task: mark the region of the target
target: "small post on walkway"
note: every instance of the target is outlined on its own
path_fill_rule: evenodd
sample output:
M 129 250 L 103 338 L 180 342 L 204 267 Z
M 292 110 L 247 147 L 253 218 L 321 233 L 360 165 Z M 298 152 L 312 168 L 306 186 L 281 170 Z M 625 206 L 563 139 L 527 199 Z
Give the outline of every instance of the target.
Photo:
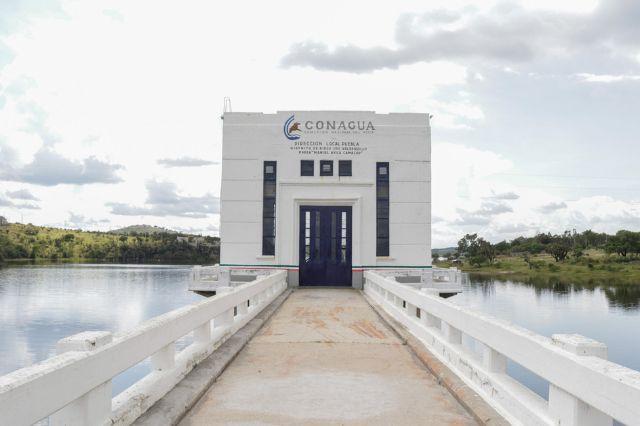
M 491 373 L 506 373 L 507 363 L 507 358 L 502 354 L 496 351 L 492 348 L 486 345 L 483 345 L 482 360 L 483 365 L 486 370 Z
M 201 280 L 201 276 L 202 266 L 197 265 L 192 267 L 191 276 L 192 274 L 192 281 L 199 281 Z
M 176 356 L 175 343 L 173 342 L 168 345 L 164 347 L 157 352 L 151 356 L 151 362 L 153 370 L 165 371 L 170 369 L 174 367 L 175 363 L 175 354 Z
M 212 337 L 211 328 L 211 320 L 204 323 L 200 326 L 194 330 L 194 340 L 199 343 L 207 344 L 211 342 Z
M 248 312 L 248 307 L 247 300 L 245 300 L 237 306 L 237 313 L 239 316 L 243 316 L 247 314 Z
M 427 327 L 435 328 L 439 328 L 440 326 L 440 320 L 435 316 L 426 311 L 422 310 L 421 311 L 421 317 L 420 319 L 423 324 Z
M 51 426 L 78 426 L 90 424 L 103 424 L 110 422 L 112 406 L 112 382 L 110 380 L 99 385 L 82 396 L 56 412 L 49 417 Z M 112 342 L 112 333 L 104 331 L 87 331 L 59 340 L 56 346 L 57 354 L 62 354 L 71 351 L 93 351 Z
M 558 420 L 560 425 L 575 426 L 611 426 L 613 422 L 611 417 L 593 407 L 562 389 L 550 383 L 549 388 L 549 411 L 552 417 Z M 554 334 L 552 337 L 553 344 L 571 353 L 581 356 L 593 356 L 607 360 L 608 354 L 606 345 L 602 343 L 578 334 Z
M 433 270 L 430 268 L 425 268 L 420 271 L 421 283 L 421 284 L 429 286 L 433 285 Z
M 445 338 L 448 343 L 458 345 L 462 344 L 462 338 L 461 331 L 448 323 L 442 321 L 441 324 L 443 334 Z
M 413 304 L 412 304 L 407 301 L 406 300 L 405 305 L 406 313 L 409 317 L 413 319 L 417 319 L 417 307 Z
M 218 271 L 218 283 L 220 286 L 227 287 L 231 285 L 231 272 L 230 268 L 226 267 L 220 267 Z
M 214 320 L 214 328 L 216 329 L 220 327 L 224 327 L 229 326 L 233 324 L 234 318 L 234 308 L 231 308 L 215 317 Z M 217 295 L 222 295 L 233 291 L 233 287 L 218 287 L 217 290 Z

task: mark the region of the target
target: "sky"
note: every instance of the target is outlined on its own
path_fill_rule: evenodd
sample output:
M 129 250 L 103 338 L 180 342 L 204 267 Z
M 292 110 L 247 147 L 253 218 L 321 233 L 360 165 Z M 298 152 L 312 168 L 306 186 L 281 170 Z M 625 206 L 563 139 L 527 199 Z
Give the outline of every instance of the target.
M 493 242 L 539 232 L 640 230 L 640 120 L 635 116 L 640 107 L 640 3 L 634 0 L 524 1 L 393 1 L 253 2 L 81 0 L 1 0 L 0 5 L 0 214 L 12 221 L 101 231 L 142 223 L 209 235 L 218 234 L 222 111 L 224 96 L 231 97 L 233 111 L 322 110 L 373 110 L 377 112 L 428 112 L 432 115 L 432 230 L 434 247 L 452 246 L 463 234 L 476 232 Z

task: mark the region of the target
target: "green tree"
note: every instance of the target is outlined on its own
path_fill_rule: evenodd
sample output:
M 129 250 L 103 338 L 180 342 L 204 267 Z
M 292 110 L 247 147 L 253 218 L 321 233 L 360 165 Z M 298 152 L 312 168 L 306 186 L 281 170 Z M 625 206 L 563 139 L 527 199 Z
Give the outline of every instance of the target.
M 458 243 L 458 251 L 459 255 L 464 255 L 472 265 L 478 266 L 485 262 L 492 263 L 496 257 L 496 251 L 493 245 L 476 234 L 466 234 Z
M 640 251 L 640 234 L 638 233 L 625 230 L 621 230 L 616 233 L 616 235 L 609 238 L 607 243 L 604 248 L 609 253 L 615 253 L 626 258 L 629 253 L 634 253 L 638 254 Z

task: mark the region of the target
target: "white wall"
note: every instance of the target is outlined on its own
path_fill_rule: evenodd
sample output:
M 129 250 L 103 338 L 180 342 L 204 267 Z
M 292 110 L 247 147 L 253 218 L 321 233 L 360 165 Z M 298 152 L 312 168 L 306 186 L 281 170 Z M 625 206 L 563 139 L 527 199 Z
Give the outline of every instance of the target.
M 299 205 L 349 205 L 353 207 L 352 263 L 355 268 L 377 266 L 431 266 L 430 126 L 427 114 L 400 113 L 376 114 L 372 112 L 282 111 L 272 114 L 235 112 L 224 115 L 221 205 L 221 265 L 288 265 L 294 270 L 298 263 Z M 270 160 L 277 161 L 277 222 L 276 253 L 273 257 L 261 255 L 262 222 L 262 163 Z M 375 258 L 376 221 L 375 162 L 390 162 L 390 257 Z M 285 137 L 284 124 L 292 114 L 302 131 L 292 133 L 301 137 L 295 142 Z M 326 121 L 345 122 L 345 130 L 308 130 L 319 121 L 326 125 Z M 300 163 L 302 159 L 315 161 L 315 177 L 300 177 Z M 334 177 L 320 177 L 319 160 L 334 160 Z M 338 163 L 340 159 L 352 161 L 352 177 L 338 177 Z M 296 147 L 298 142 L 320 144 L 312 154 Z M 334 148 L 332 143 L 358 144 L 356 153 L 349 147 Z M 369 130 L 358 130 L 358 123 Z M 331 153 L 317 152 L 329 148 Z M 350 120 L 354 129 L 348 129 Z

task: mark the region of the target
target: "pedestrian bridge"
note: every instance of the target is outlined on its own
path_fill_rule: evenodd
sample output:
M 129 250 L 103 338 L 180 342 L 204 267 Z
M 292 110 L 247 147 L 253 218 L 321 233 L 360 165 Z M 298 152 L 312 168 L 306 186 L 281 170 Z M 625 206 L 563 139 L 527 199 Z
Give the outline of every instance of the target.
M 293 290 L 286 287 L 286 271 L 271 271 L 231 287 L 216 288 L 216 296 L 154 318 L 123 334 L 88 331 L 59 341 L 57 356 L 0 378 L 0 425 L 29 425 L 47 418 L 52 425 L 207 424 L 237 423 L 256 424 L 451 424 L 612 425 L 612 419 L 628 425 L 640 424 L 640 373 L 607 361 L 607 346 L 579 335 L 554 335 L 549 338 L 456 305 L 438 296 L 440 290 L 403 283 L 398 277 L 370 270 L 364 272 L 364 290 L 322 288 Z M 507 374 L 507 362 L 515 362 L 549 382 L 549 397 L 546 401 Z M 114 377 L 150 357 L 152 372 L 113 398 L 111 384 Z M 192 334 L 193 342 L 178 352 L 175 341 Z

